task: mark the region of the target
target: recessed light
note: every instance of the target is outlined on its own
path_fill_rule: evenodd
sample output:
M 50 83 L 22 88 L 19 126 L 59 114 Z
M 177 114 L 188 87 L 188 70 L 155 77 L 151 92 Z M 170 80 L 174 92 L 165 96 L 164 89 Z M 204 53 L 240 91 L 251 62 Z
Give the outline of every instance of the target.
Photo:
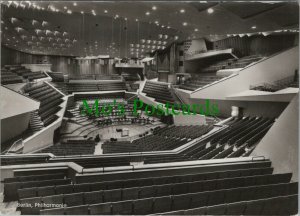
M 137 19 L 134 21 L 138 22 L 140 20 Z
M 195 32 L 199 32 L 198 31 L 197 27 L 196 29 L 194 29 Z
M 181 13 L 185 13 L 185 9 L 181 9 L 180 12 Z
M 67 10 L 68 15 L 69 14 L 72 14 L 72 11 L 71 10 Z
M 208 11 L 207 12 L 210 14 L 212 14 L 214 11 L 214 9 L 210 8 L 206 10 Z
M 64 7 L 65 11 L 67 8 L 65 5 Z
M 104 10 L 104 13 L 108 13 L 108 11 L 106 10 Z
M 253 26 L 250 28 L 255 29 L 256 29 L 256 26 Z
M 160 21 L 155 21 L 155 24 L 158 24 L 159 22 Z
M 75 2 L 74 1 L 73 6 L 77 6 L 77 3 Z
M 187 26 L 187 22 L 183 22 L 182 24 L 183 26 Z
M 119 18 L 119 15 L 117 14 L 116 13 L 115 18 Z
M 148 16 L 150 15 L 150 12 L 147 11 L 145 14 Z
M 152 10 L 157 10 L 157 8 L 158 7 L 154 6 L 153 5 Z
M 172 27 L 168 26 L 166 27 L 169 29 Z

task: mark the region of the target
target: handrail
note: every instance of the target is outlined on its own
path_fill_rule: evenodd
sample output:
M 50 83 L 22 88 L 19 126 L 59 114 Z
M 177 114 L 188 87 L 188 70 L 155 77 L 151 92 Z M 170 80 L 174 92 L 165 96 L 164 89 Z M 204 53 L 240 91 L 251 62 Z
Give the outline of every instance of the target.
M 67 167 L 75 171 L 77 176 L 88 175 L 97 175 L 105 173 L 124 172 L 140 172 L 152 170 L 171 168 L 180 168 L 201 166 L 218 165 L 237 163 L 249 162 L 264 161 L 268 160 L 268 158 L 256 156 L 247 156 L 249 157 L 235 158 L 216 159 L 200 160 L 189 161 L 175 162 L 164 163 L 150 164 L 144 164 L 124 166 L 114 167 L 85 168 L 78 164 L 73 162 L 44 163 L 34 164 L 9 165 L 4 166 L 0 166 L 1 170 L 6 170 L 27 169 L 35 169 Z
M 23 139 L 21 138 L 17 140 L 10 146 L 11 147 L 7 150 L 6 154 L 10 154 L 9 153 L 14 146 L 18 144 L 18 143 L 20 140 L 23 145 Z

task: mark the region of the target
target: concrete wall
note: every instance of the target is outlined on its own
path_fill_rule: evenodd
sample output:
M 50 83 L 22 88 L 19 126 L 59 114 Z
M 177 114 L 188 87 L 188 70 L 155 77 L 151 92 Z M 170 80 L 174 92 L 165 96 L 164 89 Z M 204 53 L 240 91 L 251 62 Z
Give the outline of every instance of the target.
M 241 108 L 242 108 L 243 115 L 258 116 L 263 116 L 267 117 L 274 118 L 278 117 L 287 106 L 289 102 L 272 102 L 258 101 L 256 100 L 250 101 L 224 100 L 218 100 L 210 99 L 210 102 L 217 105 L 220 111 L 218 115 L 215 116 L 227 118 L 231 116 L 231 107 L 233 106 L 237 106 Z M 185 104 L 205 104 L 205 99 L 202 99 L 190 98 L 190 93 L 184 90 L 179 89 L 175 89 L 177 95 L 182 99 Z
M 26 113 L 7 118 L 1 120 L 1 143 L 3 143 L 11 139 L 20 135 L 28 128 L 30 117 L 30 113 Z
M 267 117 L 274 118 L 278 117 L 286 107 L 288 103 L 274 102 L 249 101 L 243 101 L 221 100 L 211 100 L 209 101 L 213 104 L 217 104 L 219 111 L 218 117 L 222 117 L 226 118 L 231 116 L 231 107 L 234 106 L 240 107 L 243 114 L 245 116 L 249 115 L 250 116 L 263 116 Z M 205 104 L 205 100 L 203 99 L 191 99 L 191 104 Z
M 179 114 L 181 115 L 174 115 L 173 117 L 175 126 L 176 125 L 201 125 L 206 124 L 206 119 L 204 115 L 185 115 Z
M 25 140 L 24 139 L 24 144 L 23 153 L 30 153 L 52 145 L 53 145 L 53 143 L 54 131 L 61 126 L 62 121 L 65 111 L 67 104 L 67 96 L 63 98 L 64 102 L 60 105 L 62 108 L 56 115 L 60 116 L 57 120 L 42 130 L 36 133 L 32 136 Z
M 276 173 L 289 172 L 293 172 L 292 181 L 298 181 L 298 164 L 299 126 L 299 95 L 296 95 L 265 136 L 260 142 L 252 154 L 254 156 L 259 156 L 263 155 L 271 159 L 275 174 Z

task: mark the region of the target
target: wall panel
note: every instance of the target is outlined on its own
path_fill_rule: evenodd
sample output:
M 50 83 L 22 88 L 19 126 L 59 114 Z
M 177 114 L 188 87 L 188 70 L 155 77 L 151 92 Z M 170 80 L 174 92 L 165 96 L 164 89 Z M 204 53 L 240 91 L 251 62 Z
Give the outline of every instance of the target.
M 77 76 L 87 74 L 94 74 L 107 75 L 117 73 L 112 64 L 113 62 L 108 60 L 104 60 L 104 64 L 100 64 L 100 60 L 75 60 L 74 57 L 62 56 L 52 56 L 34 55 L 7 48 L 8 47 L 1 46 L 1 68 L 5 65 L 18 64 L 32 64 L 47 63 L 52 64 L 51 70 L 55 72 L 62 72 L 71 76 Z

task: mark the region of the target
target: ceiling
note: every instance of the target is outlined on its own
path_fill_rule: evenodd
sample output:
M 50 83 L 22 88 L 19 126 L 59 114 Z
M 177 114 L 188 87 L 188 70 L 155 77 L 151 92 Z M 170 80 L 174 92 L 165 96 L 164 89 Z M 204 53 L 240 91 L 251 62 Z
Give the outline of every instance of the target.
M 83 56 L 109 55 L 116 57 L 142 57 L 155 50 L 164 48 L 175 41 L 188 40 L 194 38 L 217 36 L 265 31 L 273 31 L 286 28 L 299 28 L 299 5 L 295 2 L 207 2 L 203 1 L 191 2 L 112 2 L 86 2 L 74 1 L 63 2 L 41 1 L 34 2 L 24 1 L 9 1 L 1 3 L 2 17 L 1 33 L 3 45 L 22 51 L 30 53 L 52 55 Z

